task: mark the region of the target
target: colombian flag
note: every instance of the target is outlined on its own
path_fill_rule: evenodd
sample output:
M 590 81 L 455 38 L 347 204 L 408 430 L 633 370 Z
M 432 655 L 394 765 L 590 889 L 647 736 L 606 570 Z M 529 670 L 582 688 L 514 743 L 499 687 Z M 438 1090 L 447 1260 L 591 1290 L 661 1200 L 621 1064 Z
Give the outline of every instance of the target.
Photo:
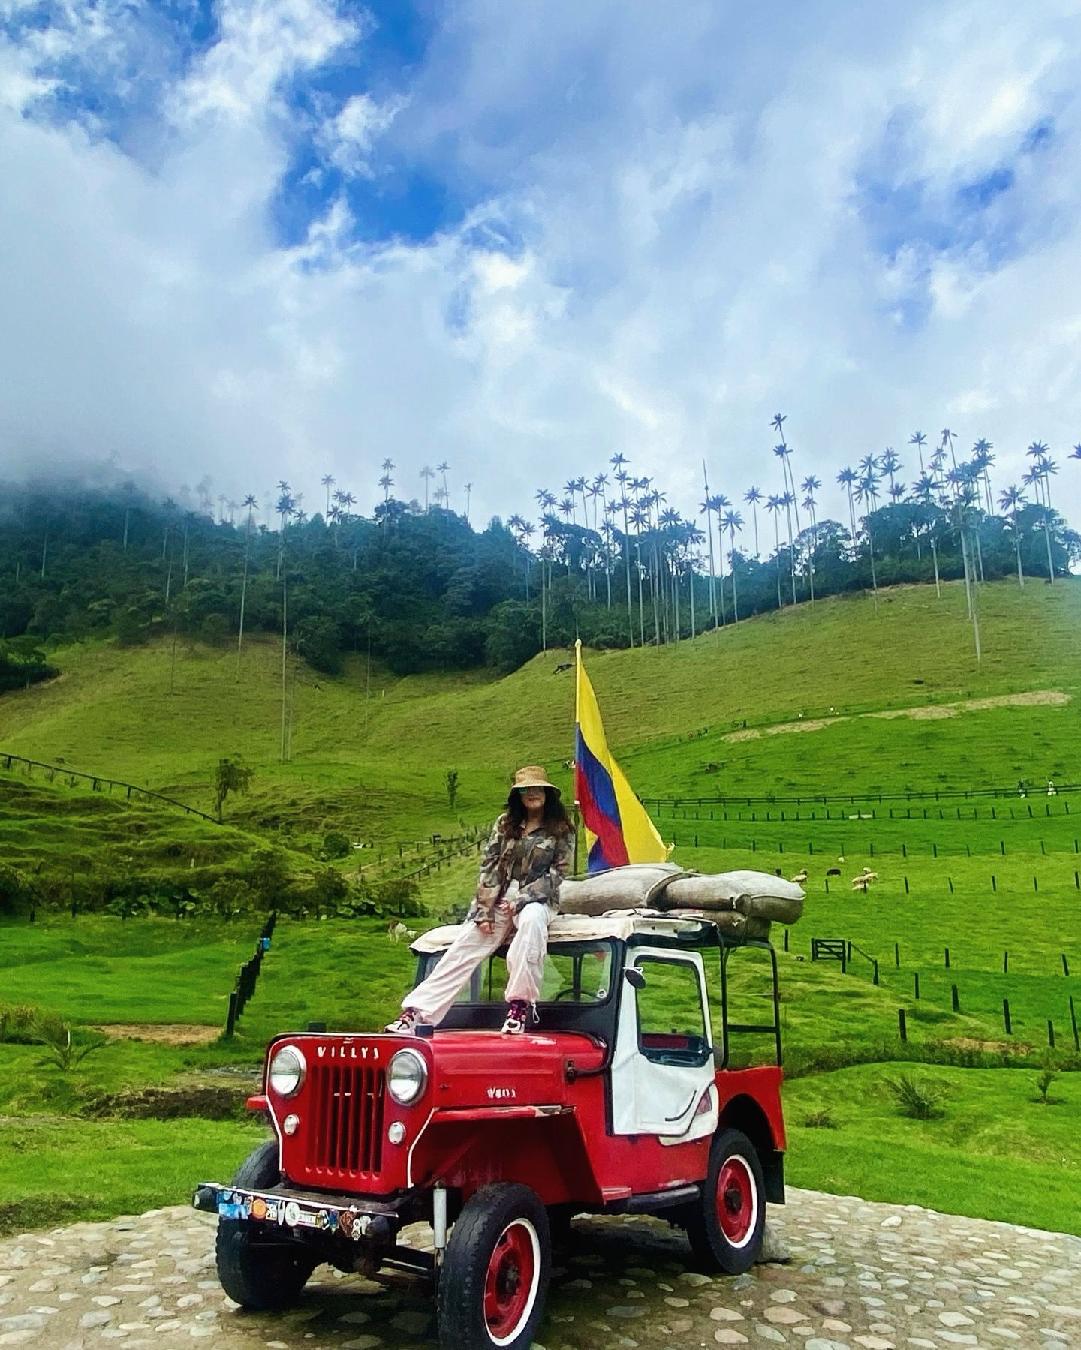
M 577 667 L 576 696 L 575 794 L 583 816 L 588 849 L 588 872 L 594 872 L 629 863 L 656 862 L 666 860 L 667 850 L 651 820 L 608 750 L 596 697 L 583 665 L 580 640 L 576 644 Z

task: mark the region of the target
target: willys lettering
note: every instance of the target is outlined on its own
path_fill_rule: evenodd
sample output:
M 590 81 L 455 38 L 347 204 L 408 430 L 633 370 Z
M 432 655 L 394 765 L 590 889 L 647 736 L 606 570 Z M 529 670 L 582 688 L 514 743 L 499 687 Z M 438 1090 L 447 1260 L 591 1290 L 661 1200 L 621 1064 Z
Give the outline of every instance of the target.
M 317 1046 L 317 1057 L 342 1060 L 371 1060 L 376 1061 L 380 1058 L 378 1047 L 372 1046 L 343 1045 L 332 1044 Z

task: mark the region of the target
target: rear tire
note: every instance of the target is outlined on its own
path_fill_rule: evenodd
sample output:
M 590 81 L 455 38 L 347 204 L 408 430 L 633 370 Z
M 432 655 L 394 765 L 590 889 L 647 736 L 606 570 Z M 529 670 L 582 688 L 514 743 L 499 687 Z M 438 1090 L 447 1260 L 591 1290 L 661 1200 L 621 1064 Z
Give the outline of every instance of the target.
M 218 1276 L 224 1292 L 243 1308 L 259 1311 L 279 1310 L 290 1306 L 295 1302 L 318 1262 L 303 1246 L 284 1242 L 280 1230 L 270 1232 L 265 1225 L 249 1221 L 220 1218 L 218 1226 L 215 1250 Z M 267 1141 L 252 1152 L 236 1174 L 233 1184 L 246 1189 L 266 1189 L 280 1181 L 277 1141 Z
M 747 1137 L 737 1130 L 725 1129 L 715 1136 L 710 1153 L 709 1165 L 700 1200 L 688 1216 L 686 1227 L 694 1258 L 703 1268 L 733 1274 L 742 1274 L 756 1262 L 761 1250 L 765 1218 L 763 1173 L 756 1150 Z
M 534 1192 L 521 1184 L 497 1183 L 478 1190 L 465 1205 L 450 1234 L 439 1282 L 437 1303 L 439 1344 L 445 1350 L 523 1350 L 531 1344 L 543 1315 L 551 1264 L 548 1213 Z

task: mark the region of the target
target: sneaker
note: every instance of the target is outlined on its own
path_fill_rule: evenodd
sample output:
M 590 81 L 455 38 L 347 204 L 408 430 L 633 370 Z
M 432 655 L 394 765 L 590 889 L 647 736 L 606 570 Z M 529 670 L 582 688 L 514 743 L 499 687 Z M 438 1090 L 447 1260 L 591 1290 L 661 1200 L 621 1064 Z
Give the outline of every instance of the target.
M 513 1000 L 509 1005 L 508 1014 L 502 1028 L 502 1034 L 517 1035 L 525 1032 L 529 1018 L 529 1007 L 524 1000 Z M 534 1006 L 532 1016 L 534 1022 L 539 1020 Z
M 402 1011 L 398 1019 L 386 1025 L 384 1032 L 410 1035 L 415 1033 L 418 1015 L 414 1009 L 406 1007 Z

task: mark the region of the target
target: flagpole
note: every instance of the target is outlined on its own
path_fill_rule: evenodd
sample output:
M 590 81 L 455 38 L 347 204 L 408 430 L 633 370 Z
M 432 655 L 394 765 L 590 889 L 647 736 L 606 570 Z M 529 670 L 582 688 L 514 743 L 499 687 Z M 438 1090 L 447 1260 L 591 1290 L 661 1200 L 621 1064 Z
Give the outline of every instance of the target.
M 575 646 L 576 661 L 575 676 L 575 743 L 572 749 L 572 762 L 575 766 L 573 771 L 574 791 L 574 838 L 573 865 L 574 875 L 578 874 L 579 837 L 580 821 L 580 805 L 576 795 L 577 783 L 577 767 L 575 761 L 577 750 L 577 728 L 579 720 L 579 709 L 581 674 L 582 665 L 581 658 L 581 639 L 576 637 Z

